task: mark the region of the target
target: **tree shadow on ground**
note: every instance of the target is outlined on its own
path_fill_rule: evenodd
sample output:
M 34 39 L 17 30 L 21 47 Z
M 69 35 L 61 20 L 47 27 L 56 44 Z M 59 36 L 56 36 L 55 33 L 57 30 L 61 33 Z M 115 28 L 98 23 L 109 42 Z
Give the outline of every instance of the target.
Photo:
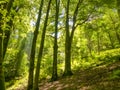
M 114 79 L 110 79 L 110 75 L 112 74 L 114 70 L 120 70 L 120 62 L 118 62 L 111 64 L 107 65 L 103 64 L 104 65 L 96 66 L 96 67 L 85 70 L 83 70 L 75 71 L 73 76 L 61 78 L 57 81 L 51 82 L 47 82 L 45 81 L 40 83 L 40 90 L 120 90 L 120 78 Z

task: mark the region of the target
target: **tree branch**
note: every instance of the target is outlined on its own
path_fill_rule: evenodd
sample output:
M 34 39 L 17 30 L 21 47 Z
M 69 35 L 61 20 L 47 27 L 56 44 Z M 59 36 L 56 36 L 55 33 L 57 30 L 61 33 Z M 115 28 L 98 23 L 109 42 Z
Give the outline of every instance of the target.
M 91 14 L 89 14 L 85 20 L 83 22 L 79 23 L 76 24 L 75 29 L 80 25 L 84 24 L 87 20 L 88 21 Z

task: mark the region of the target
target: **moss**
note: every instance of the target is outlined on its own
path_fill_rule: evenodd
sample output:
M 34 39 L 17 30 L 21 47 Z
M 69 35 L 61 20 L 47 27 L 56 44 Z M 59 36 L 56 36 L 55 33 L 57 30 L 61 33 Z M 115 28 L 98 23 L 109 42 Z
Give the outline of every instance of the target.
M 4 72 L 2 66 L 0 66 L 0 90 L 5 90 L 5 83 Z

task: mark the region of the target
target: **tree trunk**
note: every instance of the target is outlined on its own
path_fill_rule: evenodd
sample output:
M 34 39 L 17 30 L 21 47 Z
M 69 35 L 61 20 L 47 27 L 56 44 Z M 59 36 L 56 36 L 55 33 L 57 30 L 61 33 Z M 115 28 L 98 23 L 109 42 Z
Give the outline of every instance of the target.
M 31 51 L 30 60 L 29 72 L 28 81 L 28 85 L 27 90 L 32 90 L 33 88 L 33 80 L 34 76 L 33 78 L 34 74 L 34 68 L 35 54 L 36 42 L 38 34 L 39 27 L 40 25 L 41 14 L 44 1 L 45 0 L 41 0 L 39 11 L 38 18 L 36 23 L 36 27 L 34 33 L 34 37 L 33 38 Z
M 98 30 L 97 32 L 97 47 L 98 45 L 97 50 L 99 56 L 100 53 L 100 36 Z
M 58 47 L 57 43 L 58 31 L 58 22 L 59 14 L 59 10 L 60 0 L 56 0 L 56 10 L 55 23 L 55 31 L 54 44 L 54 48 L 53 52 L 54 50 L 53 54 L 54 52 L 53 59 L 53 67 L 52 76 L 51 80 L 53 81 L 57 80 L 58 77 L 57 72 L 57 59 Z
M 117 5 L 116 3 L 117 9 L 117 10 L 119 18 L 119 26 L 120 24 L 120 0 L 117 0 Z M 117 31 L 116 29 L 116 35 L 119 42 L 120 45 L 120 36 Z
M 71 62 L 70 59 L 71 61 L 70 57 L 71 53 L 70 54 L 71 49 L 70 51 L 70 44 L 69 46 L 70 40 L 69 42 L 70 38 L 69 25 L 69 8 L 70 0 L 67 0 L 66 14 L 66 24 L 65 31 L 66 29 L 65 43 L 65 68 L 63 76 L 67 76 L 72 75 L 71 66 Z
M 21 65 L 22 64 L 22 60 L 24 55 L 24 51 L 26 43 L 24 42 L 26 42 L 26 38 L 24 38 L 21 43 L 19 50 L 19 52 L 17 53 L 15 67 L 15 76 L 19 76 L 20 75 L 20 71 L 19 73 Z
M 87 40 L 87 46 L 89 50 L 90 55 L 92 58 L 92 46 L 91 41 L 91 37 L 88 37 Z
M 116 3 L 117 9 L 117 10 L 119 18 L 120 20 L 120 0 L 117 0 L 117 5 Z
M 66 31 L 66 35 L 65 46 L 65 70 L 63 76 L 68 76 L 73 74 L 71 70 L 71 54 L 72 42 L 74 34 L 76 27 L 77 26 L 75 26 L 78 13 L 78 11 L 80 4 L 83 0 L 79 0 L 75 9 L 73 17 L 73 24 L 71 33 L 70 35 L 69 24 L 69 6 L 70 0 L 67 1 L 66 14 L 66 29 L 65 27 Z
M 4 74 L 3 67 L 0 61 L 0 90 L 5 90 L 5 81 Z M 1 55 L 0 58 L 1 60 Z
M 3 23 L 7 23 L 5 22 L 0 22 L 0 90 L 5 90 L 5 79 L 4 75 L 3 64 L 4 58 L 8 43 L 10 36 L 9 38 L 10 34 L 10 30 L 6 30 L 6 31 L 2 29 L 2 27 Z M 7 8 L 6 7 L 7 13 L 7 15 L 6 18 L 9 14 L 14 0 L 10 0 L 7 5 Z M 0 21 L 2 21 L 2 17 L 3 17 L 2 13 L 0 13 Z M 6 5 L 6 4 L 3 5 L 5 5 L 4 8 Z M 0 6 L 1 6 L 1 5 L 0 4 Z M 4 31 L 5 31 L 5 32 L 4 33 Z
M 120 45 L 120 36 L 117 30 L 118 29 L 115 29 L 115 33 L 118 41 Z
M 112 17 L 113 16 L 110 16 L 111 20 L 113 23 L 113 30 L 115 31 L 116 37 L 118 41 L 119 45 L 120 43 L 120 37 L 118 32 L 120 23 L 120 22 L 119 20 L 119 25 L 116 27 L 114 20 Z M 118 15 L 119 17 L 119 14 Z
M 109 37 L 112 48 L 114 48 L 114 43 L 110 34 L 110 32 L 107 32 Z
M 10 18 L 10 21 L 4 23 L 9 24 L 7 25 L 11 27 L 7 27 L 9 28 L 9 30 L 5 30 L 4 32 L 5 36 L 3 44 L 3 49 L 4 47 L 3 52 L 3 57 L 4 59 L 7 48 L 10 36 L 11 32 L 11 30 L 10 30 L 13 25 L 12 19 L 15 17 L 13 16 L 11 20 Z M 9 0 L 9 1 L 6 8 L 7 12 L 6 17 L 9 16 L 10 12 L 11 9 L 13 4 L 14 0 Z M 5 4 L 5 6 L 6 6 L 6 5 Z
M 2 63 L 3 65 L 3 40 L 2 35 L 1 35 L 0 35 L 0 86 L 0 90 L 5 90 L 5 79 L 4 74 L 3 67 Z M 0 29 L 0 33 L 1 34 L 2 34 L 1 30 L 1 27 Z
M 39 52 L 38 57 L 36 69 L 35 76 L 34 89 L 35 90 L 39 90 L 38 82 L 39 80 L 40 69 L 42 57 L 44 45 L 45 36 L 47 25 L 48 18 L 50 9 L 50 5 L 52 0 L 49 0 L 47 9 L 46 16 L 43 29 L 42 31 L 42 35 L 41 39 Z

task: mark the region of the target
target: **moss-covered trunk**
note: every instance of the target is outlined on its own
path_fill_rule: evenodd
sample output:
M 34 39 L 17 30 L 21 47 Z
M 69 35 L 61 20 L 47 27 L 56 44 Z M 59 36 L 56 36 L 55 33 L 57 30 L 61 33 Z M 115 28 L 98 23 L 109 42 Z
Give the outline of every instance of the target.
M 57 80 L 58 77 L 57 72 L 57 57 L 58 47 L 57 43 L 58 33 L 58 24 L 59 10 L 60 0 L 56 0 L 56 10 L 55 23 L 55 32 L 54 43 L 53 54 L 54 52 L 53 59 L 53 65 L 52 78 L 53 81 Z
M 41 16 L 43 5 L 44 0 L 41 0 L 39 11 L 37 20 L 36 25 L 36 27 L 34 33 L 34 37 L 33 38 L 31 52 L 30 57 L 30 61 L 29 72 L 28 81 L 28 85 L 27 90 L 32 90 L 33 89 L 33 85 L 34 71 L 34 67 L 35 55 L 36 41 L 38 36 L 38 32 L 40 25 Z
M 1 36 L 0 34 L 0 85 L 0 90 L 5 90 L 5 80 L 4 76 L 3 65 L 2 66 L 3 62 L 3 40 L 2 35 Z M 1 27 L 0 29 L 0 33 L 1 34 L 3 33 L 1 31 Z
M 42 57 L 44 45 L 45 37 L 47 25 L 49 14 L 50 9 L 50 5 L 52 0 L 49 0 L 47 8 L 46 17 L 45 16 L 44 26 L 42 32 L 41 40 L 40 45 L 38 57 L 36 69 L 35 76 L 34 89 L 35 90 L 39 90 L 39 85 L 38 87 L 39 82 L 38 84 L 39 80 L 40 69 Z
M 71 32 L 70 34 L 69 23 L 69 8 L 70 0 L 67 0 L 66 13 L 66 27 L 65 28 L 66 32 L 65 45 L 65 70 L 63 76 L 68 76 L 73 74 L 71 68 L 71 51 L 73 38 L 76 27 L 75 25 L 77 20 L 78 11 L 80 4 L 80 2 L 81 4 L 83 0 L 79 0 L 75 8 L 75 10 L 73 16 L 73 23 Z
M 70 0 L 67 0 L 66 11 L 66 19 L 65 28 L 66 32 L 65 41 L 65 68 L 63 76 L 68 76 L 72 74 L 71 69 L 71 61 L 69 60 L 71 60 L 70 56 L 71 58 L 71 54 L 70 50 L 71 52 L 70 48 L 70 44 L 69 46 L 70 42 L 70 38 L 69 25 L 69 8 Z
M 4 57 L 7 49 L 8 43 L 10 36 L 10 30 L 4 30 L 3 27 L 4 24 L 7 24 L 11 27 L 12 26 L 10 21 L 6 22 L 5 22 L 3 18 L 5 18 L 6 16 L 6 19 L 9 14 L 10 14 L 10 11 L 12 7 L 14 0 L 9 0 L 9 2 L 8 3 L 0 4 L 0 8 L 3 7 L 2 9 L 7 11 L 7 14 L 5 15 L 4 16 L 1 12 L 0 15 L 0 22 L 1 20 L 0 25 L 0 90 L 5 90 L 5 80 L 3 66 Z
M 116 3 L 117 9 L 117 10 L 119 18 L 120 20 L 120 0 L 117 0 L 117 5 Z
M 0 90 L 5 90 L 5 81 L 4 74 L 3 67 L 0 61 Z M 1 57 L 0 59 L 1 61 Z

